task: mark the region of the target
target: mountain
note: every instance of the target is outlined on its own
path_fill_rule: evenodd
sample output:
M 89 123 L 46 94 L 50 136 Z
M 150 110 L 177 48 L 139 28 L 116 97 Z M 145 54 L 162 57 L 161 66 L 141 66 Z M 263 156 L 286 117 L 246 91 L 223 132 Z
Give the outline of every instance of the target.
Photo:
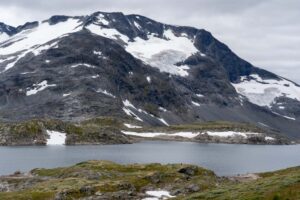
M 239 57 L 224 44 L 216 39 L 208 31 L 191 27 L 177 26 L 160 23 L 140 15 L 125 15 L 121 13 L 111 13 L 97 12 L 87 16 L 54 16 L 42 22 L 30 22 L 18 27 L 13 27 L 0 23 L 0 120 L 4 122 L 12 122 L 38 118 L 48 118 L 66 121 L 80 121 L 100 116 L 110 116 L 120 118 L 131 118 L 146 125 L 161 126 L 209 121 L 225 121 L 250 123 L 264 129 L 273 131 L 293 139 L 300 139 L 300 87 L 294 82 L 252 65 Z

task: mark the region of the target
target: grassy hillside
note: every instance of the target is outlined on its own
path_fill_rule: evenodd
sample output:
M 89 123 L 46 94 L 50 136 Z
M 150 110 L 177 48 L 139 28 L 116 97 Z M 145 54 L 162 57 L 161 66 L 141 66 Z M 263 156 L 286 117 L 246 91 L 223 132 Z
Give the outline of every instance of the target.
M 212 171 L 197 166 L 181 164 L 171 164 L 167 165 L 155 164 L 140 164 L 122 165 L 107 161 L 87 161 L 70 167 L 50 169 L 35 169 L 31 171 L 29 175 L 17 174 L 0 178 L 0 199 L 15 200 L 26 200 L 30 199 L 34 200 L 51 199 L 82 199 L 86 198 L 97 199 L 140 199 L 148 197 L 147 191 L 156 190 L 164 190 L 168 192 L 177 199 L 264 199 L 276 200 L 283 199 L 288 199 L 292 200 L 300 199 L 300 167 L 291 168 L 279 171 L 253 175 L 254 178 L 247 179 L 234 177 L 228 178 L 216 176 Z
M 190 195 L 183 199 L 210 199 L 223 200 L 230 199 L 253 200 L 263 199 L 266 200 L 300 200 L 300 167 L 296 167 L 283 170 L 272 172 L 258 174 L 260 178 L 256 180 L 246 182 L 242 183 L 232 183 L 224 184 L 211 190 L 201 192 Z

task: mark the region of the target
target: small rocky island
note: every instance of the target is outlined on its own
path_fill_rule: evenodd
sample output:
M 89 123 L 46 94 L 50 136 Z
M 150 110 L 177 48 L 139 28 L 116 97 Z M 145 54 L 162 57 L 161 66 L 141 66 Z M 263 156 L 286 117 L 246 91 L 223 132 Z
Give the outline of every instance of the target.
M 244 144 L 291 144 L 293 141 L 275 132 L 263 129 L 247 123 L 238 123 L 217 121 L 213 122 L 204 122 L 191 124 L 187 124 L 163 126 L 151 126 L 140 123 L 129 118 L 123 119 L 112 117 L 99 117 L 77 122 L 65 122 L 60 120 L 48 119 L 35 119 L 27 121 L 0 123 L 0 145 L 5 146 L 30 145 L 51 145 L 59 144 L 64 145 L 117 144 L 128 144 L 145 140 L 160 140 L 187 141 L 205 143 L 221 143 Z
M 255 174 L 240 175 L 233 177 L 219 177 L 212 171 L 197 166 L 184 164 L 170 164 L 166 165 L 158 164 L 138 164 L 122 165 L 107 161 L 86 161 L 70 167 L 50 169 L 34 169 L 27 173 L 16 172 L 12 175 L 0 177 L 0 199 L 11 200 L 27 199 L 38 200 L 51 200 L 80 199 L 84 200 L 123 199 L 215 199 L 300 199 L 300 167 L 291 168 L 274 172 Z

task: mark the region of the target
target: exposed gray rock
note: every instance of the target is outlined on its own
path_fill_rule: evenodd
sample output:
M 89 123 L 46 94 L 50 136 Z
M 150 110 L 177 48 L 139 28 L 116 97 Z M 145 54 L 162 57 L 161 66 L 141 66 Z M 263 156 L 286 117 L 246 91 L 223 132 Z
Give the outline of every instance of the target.
M 65 16 L 54 16 L 44 22 L 54 27 L 58 24 L 72 18 L 81 22 L 78 31 L 50 41 L 46 44 L 58 43 L 56 48 L 52 47 L 36 55 L 31 52 L 26 53 L 19 61 L 16 57 L 23 52 L 17 52 L 10 56 L 14 56 L 13 60 L 0 62 L 0 120 L 12 122 L 37 118 L 44 118 L 59 119 L 65 121 L 82 121 L 86 119 L 102 116 L 111 116 L 126 119 L 141 119 L 145 125 L 160 126 L 166 125 L 161 119 L 170 124 L 179 124 L 206 121 L 220 121 L 245 122 L 257 125 L 267 130 L 279 133 L 292 139 L 299 139 L 300 120 L 300 102 L 287 97 L 279 97 L 275 102 L 284 104 L 285 110 L 280 109 L 277 103 L 270 108 L 261 107 L 248 102 L 246 97 L 241 105 L 240 98 L 232 84 L 239 82 L 241 76 L 248 76 L 254 73 L 263 78 L 280 79 L 277 75 L 254 66 L 240 58 L 225 45 L 215 38 L 207 31 L 190 27 L 173 26 L 160 23 L 145 17 L 136 15 L 125 15 L 121 13 L 110 13 L 99 12 L 86 16 L 71 17 Z M 148 39 L 150 34 L 163 39 L 165 30 L 170 30 L 176 35 L 184 34 L 188 38 L 194 40 L 194 46 L 200 51 L 175 65 L 181 66 L 185 65 L 189 66 L 189 76 L 185 77 L 168 74 L 146 64 L 133 56 L 125 50 L 125 43 L 119 39 L 114 40 L 91 33 L 87 28 L 91 23 L 101 27 L 113 29 L 126 36 L 133 42 L 137 37 Z M 114 137 L 119 133 L 112 131 L 108 137 L 102 131 L 85 141 L 80 139 L 75 135 L 68 135 L 67 144 L 82 144 L 91 143 L 92 139 L 103 137 L 111 141 L 121 143 L 129 143 L 128 139 L 121 135 L 119 141 Z M 16 28 L 0 23 L 0 32 L 4 32 L 11 36 L 23 30 L 27 30 L 40 26 L 35 22 L 30 22 Z M 44 81 L 52 86 L 33 95 L 26 95 L 27 90 Z M 6 134 L 0 134 L 0 144 L 15 144 Z M 136 117 L 126 115 L 123 109 L 125 100 L 129 100 L 133 107 L 126 108 Z M 97 20 L 100 13 L 108 23 L 103 25 Z M 45 138 L 35 138 L 35 144 L 45 144 Z M 7 65 L 16 60 L 15 66 L 6 71 L 4 70 Z M 251 138 L 247 142 L 260 143 L 262 138 Z M 33 144 L 32 138 L 21 142 L 25 145 Z M 169 56 L 181 56 L 175 52 L 162 55 Z M 9 42 L 5 44 L 0 44 L 0 48 L 12 44 Z M 151 84 L 147 81 L 146 76 L 151 76 Z M 7 59 L 8 55 L 0 55 L 1 59 Z M 140 28 L 134 26 L 134 22 L 139 22 Z M 102 144 L 102 140 L 96 140 L 95 144 Z M 94 54 L 94 51 L 101 52 L 101 56 Z M 296 120 L 291 120 L 282 116 L 292 117 Z M 196 106 L 191 102 L 196 102 L 201 106 Z M 200 98 L 197 94 L 204 95 Z

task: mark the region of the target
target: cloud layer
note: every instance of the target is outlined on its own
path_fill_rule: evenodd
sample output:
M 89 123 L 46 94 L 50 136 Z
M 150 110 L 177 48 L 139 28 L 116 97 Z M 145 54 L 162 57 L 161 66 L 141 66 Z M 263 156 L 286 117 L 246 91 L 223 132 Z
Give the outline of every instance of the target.
M 255 65 L 283 76 L 300 83 L 300 1 L 296 0 L 205 0 L 113 0 L 53 0 L 49 1 L 33 0 L 19 1 L 21 0 L 0 0 L 0 21 L 13 25 L 17 25 L 22 24 L 27 21 L 41 20 L 46 19 L 55 14 L 76 15 L 82 15 L 89 14 L 95 11 L 119 11 L 129 14 L 140 14 L 165 23 L 181 25 L 187 25 L 205 29 L 213 33 L 214 36 L 226 44 L 241 57 Z

